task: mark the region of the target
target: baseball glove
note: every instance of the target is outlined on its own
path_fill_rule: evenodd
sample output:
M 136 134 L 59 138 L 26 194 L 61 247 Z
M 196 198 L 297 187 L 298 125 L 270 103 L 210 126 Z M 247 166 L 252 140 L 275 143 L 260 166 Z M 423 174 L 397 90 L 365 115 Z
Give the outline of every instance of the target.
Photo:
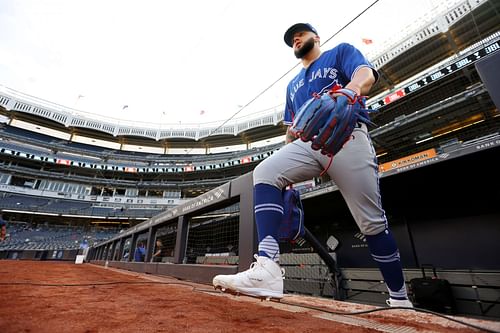
M 298 112 L 290 129 L 291 133 L 305 142 L 312 141 L 311 147 L 315 150 L 320 150 L 323 155 L 334 156 L 349 139 L 355 127 L 358 122 L 371 123 L 368 117 L 368 111 L 365 107 L 365 97 L 358 96 L 355 92 L 348 89 L 333 89 L 322 95 L 315 94 L 311 99 L 305 102 Z

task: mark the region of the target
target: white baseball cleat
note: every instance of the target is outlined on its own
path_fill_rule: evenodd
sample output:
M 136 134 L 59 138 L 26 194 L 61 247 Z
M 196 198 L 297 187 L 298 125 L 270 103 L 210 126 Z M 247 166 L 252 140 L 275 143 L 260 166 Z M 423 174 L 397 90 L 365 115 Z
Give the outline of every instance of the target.
M 391 299 L 386 300 L 387 305 L 388 305 L 391 307 L 400 307 L 413 308 L 413 304 L 408 299 L 402 300 L 395 299 L 389 298 Z
M 224 291 L 243 294 L 256 297 L 267 298 L 283 298 L 283 280 L 284 272 L 277 263 L 275 263 L 272 259 L 262 256 L 254 255 L 256 262 L 253 262 L 248 270 L 232 275 L 218 275 L 213 278 L 213 284 L 216 289 L 218 288 Z

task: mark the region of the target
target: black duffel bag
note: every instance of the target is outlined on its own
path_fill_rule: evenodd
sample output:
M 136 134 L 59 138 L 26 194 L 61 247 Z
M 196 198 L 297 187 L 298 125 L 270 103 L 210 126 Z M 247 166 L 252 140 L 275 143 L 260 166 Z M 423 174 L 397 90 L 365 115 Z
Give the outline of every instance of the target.
M 435 267 L 432 265 L 421 265 L 423 278 L 414 278 L 410 280 L 410 290 L 413 295 L 413 304 L 417 307 L 441 313 L 452 314 L 456 314 L 456 306 L 451 287 L 449 282 L 445 279 L 438 278 Z M 426 276 L 425 271 L 426 268 L 432 268 L 433 275 L 432 277 Z

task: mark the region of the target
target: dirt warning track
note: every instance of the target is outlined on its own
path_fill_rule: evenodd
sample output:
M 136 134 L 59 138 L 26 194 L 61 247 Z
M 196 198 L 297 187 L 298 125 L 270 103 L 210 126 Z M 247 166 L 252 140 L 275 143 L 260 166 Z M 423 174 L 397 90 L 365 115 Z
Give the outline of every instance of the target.
M 361 311 L 376 308 L 370 306 L 295 295 L 286 296 L 281 302 L 260 301 L 254 298 L 217 293 L 211 287 L 174 279 L 116 270 L 88 264 L 78 265 L 70 263 L 1 260 L 0 265 L 0 302 L 2 309 L 0 320 L 0 333 L 35 332 L 219 332 L 363 332 L 475 332 L 479 331 L 430 315 L 404 310 L 392 310 L 356 316 L 345 316 L 321 311 L 315 308 L 343 312 Z M 500 331 L 500 323 L 460 318 L 494 331 Z

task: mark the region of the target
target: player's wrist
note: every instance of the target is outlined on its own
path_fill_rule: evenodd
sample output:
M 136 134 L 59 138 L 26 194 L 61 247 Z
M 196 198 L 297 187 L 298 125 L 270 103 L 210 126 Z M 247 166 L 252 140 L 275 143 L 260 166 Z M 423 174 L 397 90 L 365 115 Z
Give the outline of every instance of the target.
M 354 96 L 360 96 L 360 90 L 358 89 L 344 88 L 342 89 L 344 92 L 348 92 Z
M 362 91 L 362 87 L 359 85 L 351 81 L 352 82 L 348 83 L 344 88 L 341 89 L 352 91 L 355 95 L 360 96 Z
M 347 98 L 349 104 L 355 104 L 359 96 L 356 92 L 356 91 L 349 88 L 339 88 L 341 89 L 330 90 L 329 95 L 333 98 L 340 96 L 343 96 Z

